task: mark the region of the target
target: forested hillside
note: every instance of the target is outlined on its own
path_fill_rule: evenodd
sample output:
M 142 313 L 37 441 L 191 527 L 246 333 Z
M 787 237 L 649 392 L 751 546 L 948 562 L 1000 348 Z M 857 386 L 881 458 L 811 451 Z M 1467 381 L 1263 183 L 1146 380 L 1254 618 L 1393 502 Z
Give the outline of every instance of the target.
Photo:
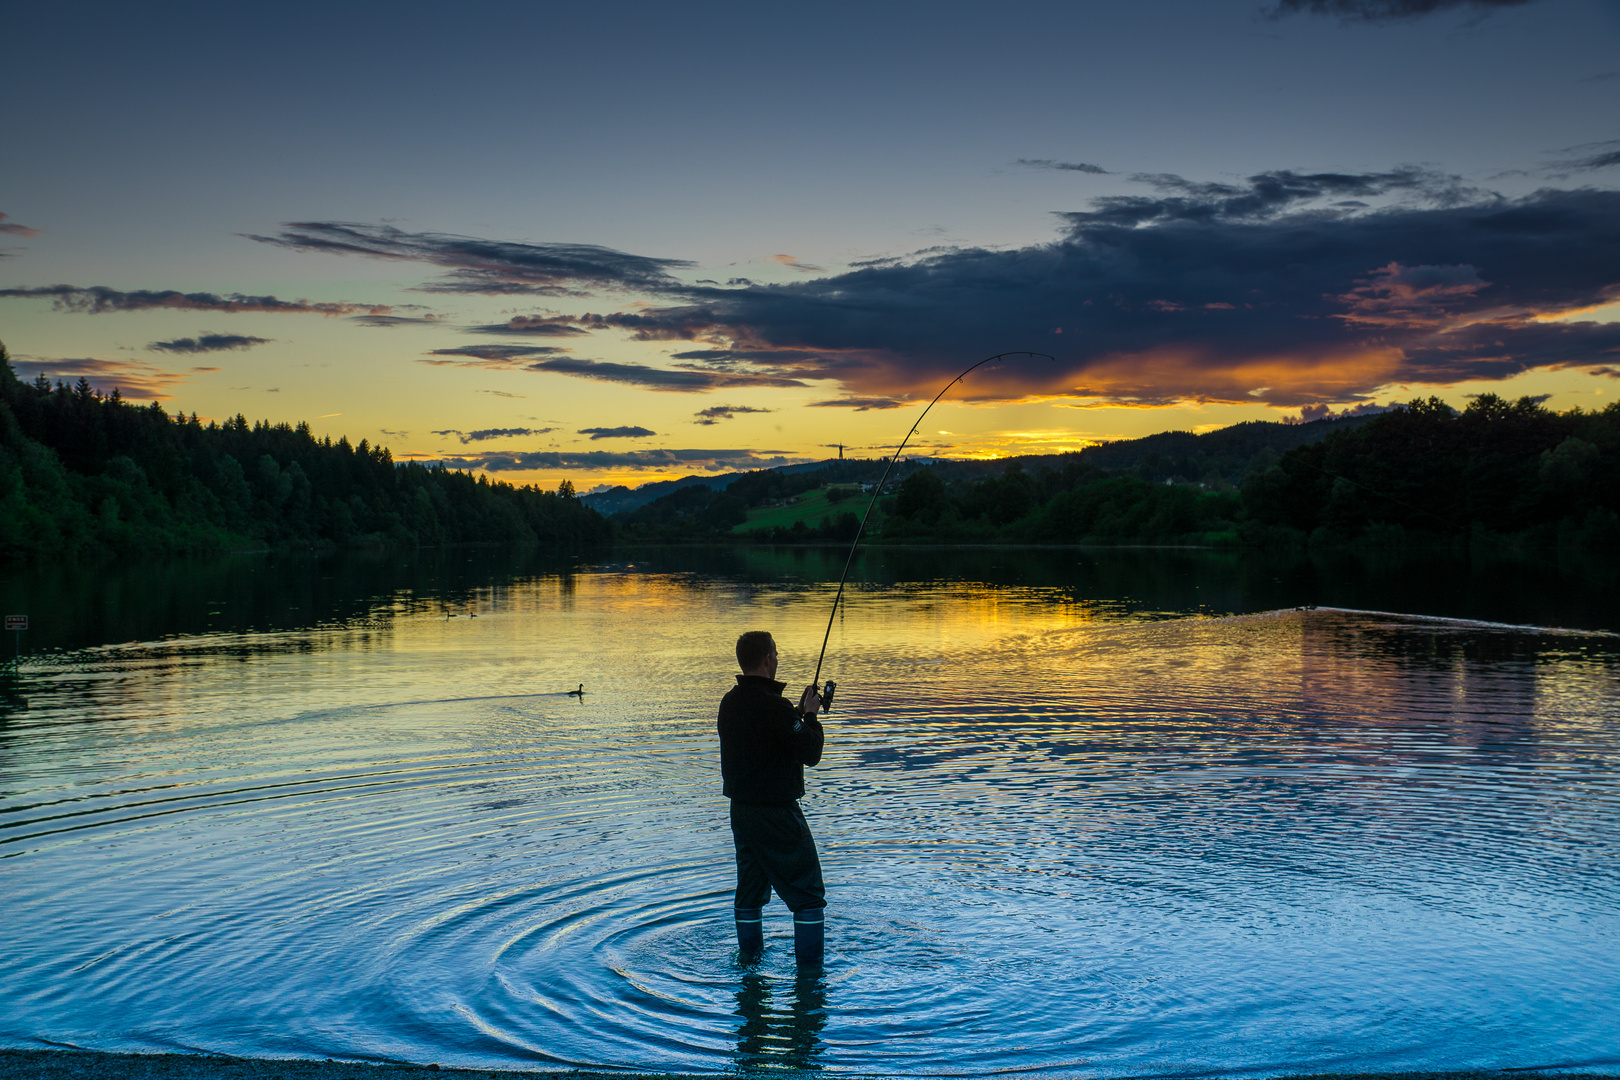
M 881 542 L 1245 544 L 1250 546 L 1451 545 L 1480 539 L 1522 546 L 1620 547 L 1620 403 L 1598 411 L 1553 412 L 1529 397 L 1514 403 L 1484 394 L 1460 412 L 1431 397 L 1371 418 L 1303 424 L 1251 423 L 1204 434 L 1166 433 L 1065 454 L 996 461 L 901 461 L 880 499 L 873 538 Z M 167 414 L 157 403 L 138 407 L 79 385 L 19 382 L 0 345 L 0 559 L 201 552 L 248 548 L 492 542 L 583 546 L 612 540 L 801 542 L 851 540 L 885 460 L 837 461 L 811 471 L 769 470 L 744 474 L 721 490 L 688 485 L 609 521 L 574 497 L 570 484 L 555 493 L 420 464 L 395 464 L 386 448 L 315 438 L 306 424 L 249 423 L 241 414 L 223 424 Z
M 1201 435 L 1170 433 L 1101 446 L 1070 454 L 988 461 L 901 462 L 881 500 L 875 540 L 905 542 L 1112 543 L 1285 545 L 1456 545 L 1484 536 L 1499 544 L 1599 548 L 1620 545 L 1620 404 L 1595 412 L 1553 412 L 1529 397 L 1513 403 L 1485 394 L 1460 412 L 1431 397 L 1377 416 L 1300 425 L 1249 423 Z M 681 489 L 619 518 L 625 536 L 657 540 L 739 538 L 776 542 L 850 539 L 867 499 L 842 497 L 839 484 L 876 481 L 884 462 L 835 462 L 819 472 L 749 474 L 719 492 L 699 487 Z M 814 511 L 788 525 L 752 526 L 762 508 L 796 500 Z
M 1241 508 L 1237 487 L 1246 475 L 1271 465 L 1292 449 L 1367 422 L 1364 417 L 1299 424 L 1251 422 L 1208 433 L 1171 432 L 1099 445 L 1074 453 L 991 460 L 904 460 L 894 468 L 876 520 L 882 540 L 909 542 L 1174 543 L 1237 543 Z M 853 536 L 868 499 L 846 496 L 842 485 L 872 484 L 884 473 L 884 460 L 830 462 L 815 472 L 749 474 L 723 489 L 684 488 L 615 518 L 627 537 L 662 540 L 738 537 L 775 542 L 846 540 Z M 812 502 L 821 512 L 787 525 L 757 526 L 759 508 L 797 498 Z M 806 494 L 826 487 L 825 499 L 809 500 Z
M 1359 541 L 1382 544 L 1445 541 L 1487 535 L 1529 543 L 1604 547 L 1620 545 L 1620 402 L 1599 411 L 1552 412 L 1530 397 L 1512 403 L 1493 395 L 1481 395 L 1460 413 L 1435 398 L 1415 401 L 1352 430 L 1290 452 L 1271 467 L 1251 473 L 1243 487 L 1244 538 L 1251 543 Z
M 573 497 L 571 487 L 557 494 L 436 467 L 396 464 L 385 447 L 314 438 L 307 424 L 248 423 L 243 415 L 219 424 L 167 413 L 156 403 L 141 407 L 96 392 L 82 378 L 76 387 L 18 381 L 0 345 L 0 560 L 46 557 L 205 552 L 247 547 L 318 547 L 385 543 L 522 542 L 577 545 L 607 541 L 612 525 Z

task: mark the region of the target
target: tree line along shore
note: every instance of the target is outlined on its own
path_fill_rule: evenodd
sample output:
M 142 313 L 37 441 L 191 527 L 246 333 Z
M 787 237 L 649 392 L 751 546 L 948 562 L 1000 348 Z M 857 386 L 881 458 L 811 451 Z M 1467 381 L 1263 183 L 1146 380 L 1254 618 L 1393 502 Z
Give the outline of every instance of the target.
M 99 393 L 89 385 L 19 381 L 0 345 L 0 561 L 200 553 L 249 549 L 494 543 L 566 546 L 573 551 L 626 542 L 847 542 L 853 538 L 886 460 L 854 460 L 649 486 L 656 499 L 617 489 L 619 513 L 604 517 L 565 482 L 552 492 L 428 464 L 395 462 L 385 447 L 315 438 L 306 423 L 208 422 Z M 1526 550 L 1620 548 L 1620 405 L 1556 412 L 1527 397 L 1514 402 L 1483 394 L 1459 412 L 1431 397 L 1377 415 L 1291 424 L 1253 421 L 1200 435 L 1172 432 L 1065 453 L 986 461 L 910 459 L 896 465 L 867 526 L 876 543 L 1177 544 L 1248 546 L 1464 546 L 1486 542 Z

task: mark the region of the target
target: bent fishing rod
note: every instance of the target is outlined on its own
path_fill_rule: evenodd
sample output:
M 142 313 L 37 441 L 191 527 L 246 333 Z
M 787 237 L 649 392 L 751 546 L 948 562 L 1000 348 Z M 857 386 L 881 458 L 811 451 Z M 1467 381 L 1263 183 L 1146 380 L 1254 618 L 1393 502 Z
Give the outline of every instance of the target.
M 977 362 L 957 376 L 941 390 L 916 419 L 905 437 L 890 459 L 860 522 L 843 570 L 830 614 L 812 685 L 818 685 L 831 629 L 842 598 L 849 571 L 869 517 L 883 491 L 889 475 L 912 436 L 934 405 L 955 385 L 979 367 L 1011 357 L 1038 357 L 1055 361 L 1055 357 L 1045 354 L 1015 351 L 997 354 Z M 824 696 L 826 706 L 830 711 L 832 692 L 837 684 L 828 682 Z

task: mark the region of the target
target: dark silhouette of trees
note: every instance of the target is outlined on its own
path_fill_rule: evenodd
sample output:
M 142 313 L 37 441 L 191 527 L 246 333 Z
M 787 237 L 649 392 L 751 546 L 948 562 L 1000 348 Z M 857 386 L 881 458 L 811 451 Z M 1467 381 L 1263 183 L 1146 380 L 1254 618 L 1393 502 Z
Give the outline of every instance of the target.
M 551 493 L 415 463 L 397 465 L 385 447 L 315 438 L 307 424 L 250 423 L 240 414 L 221 423 L 170 415 L 157 403 L 139 407 L 97 392 L 82 378 L 76 386 L 18 381 L 0 345 L 0 559 L 200 552 L 252 547 L 511 542 L 581 545 L 610 540 L 612 525 L 566 491 Z
M 893 471 L 877 540 L 906 542 L 980 542 L 1304 545 L 1453 545 L 1486 535 L 1524 545 L 1620 546 L 1620 404 L 1595 412 L 1553 412 L 1531 398 L 1512 402 L 1485 394 L 1460 412 L 1430 397 L 1377 416 L 1294 424 L 1252 422 L 1201 435 L 1177 431 L 1061 455 L 992 462 L 903 462 Z M 831 484 L 877 480 L 883 461 L 845 461 L 798 473 L 747 473 L 721 491 L 688 486 L 621 517 L 626 535 L 656 540 L 714 539 L 727 536 L 747 511 Z M 753 539 L 781 542 L 851 539 L 864 509 L 864 496 L 838 517 L 750 534 Z
M 1511 402 L 1494 395 L 1481 395 L 1460 413 L 1435 398 L 1414 401 L 1352 430 L 1287 453 L 1272 466 L 1255 472 L 1243 484 L 1244 538 L 1252 543 L 1451 543 L 1483 535 L 1517 538 L 1520 542 L 1610 546 L 1620 543 L 1620 403 L 1594 413 L 1577 408 L 1558 414 L 1531 397 Z

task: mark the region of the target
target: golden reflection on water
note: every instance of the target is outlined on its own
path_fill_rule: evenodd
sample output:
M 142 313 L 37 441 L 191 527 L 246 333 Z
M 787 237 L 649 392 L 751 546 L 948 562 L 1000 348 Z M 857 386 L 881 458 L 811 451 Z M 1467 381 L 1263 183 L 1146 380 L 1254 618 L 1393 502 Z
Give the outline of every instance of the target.
M 35 661 L 26 672 L 33 706 L 0 725 L 0 868 L 12 905 L 0 975 L 16 991 L 0 1039 L 139 1049 L 180 1046 L 231 1053 L 405 1058 L 499 1067 L 576 1065 L 725 1070 L 772 1062 L 859 1072 L 1173 1072 L 1525 1066 L 1620 1057 L 1602 1009 L 1620 983 L 1613 952 L 1582 963 L 1616 931 L 1620 669 L 1612 640 L 1322 609 L 1220 618 L 1125 615 L 1057 589 L 964 582 L 857 586 L 834 623 L 824 673 L 841 683 L 826 755 L 805 800 L 832 881 L 834 958 L 825 982 L 797 983 L 782 948 L 752 973 L 734 966 L 726 918 L 730 884 L 713 719 L 742 629 L 775 632 L 790 686 L 810 678 L 834 589 L 826 584 L 609 570 L 539 577 L 447 596 L 395 591 L 355 619 L 282 632 L 209 634 L 85 650 Z

